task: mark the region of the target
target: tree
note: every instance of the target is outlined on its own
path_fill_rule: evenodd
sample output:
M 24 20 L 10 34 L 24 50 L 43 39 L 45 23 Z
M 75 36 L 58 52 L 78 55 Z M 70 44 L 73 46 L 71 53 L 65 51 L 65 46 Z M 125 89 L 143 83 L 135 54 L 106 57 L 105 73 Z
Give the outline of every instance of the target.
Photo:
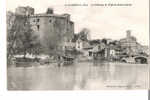
M 90 37 L 90 33 L 89 35 L 90 31 L 90 30 L 86 28 L 83 28 L 79 33 L 79 38 L 84 41 L 88 41 Z
M 16 24 L 17 22 L 16 15 L 15 14 L 11 12 L 7 12 L 7 57 L 8 59 L 12 57 L 15 53 L 15 45 L 17 37 L 17 33 L 18 35 L 20 25 Z
M 8 51 L 8 55 L 7 55 L 9 58 L 9 55 L 19 54 L 23 54 L 25 59 L 27 53 L 33 53 L 33 51 L 37 46 L 39 43 L 38 36 L 35 35 L 31 27 L 29 20 L 27 16 L 17 15 L 15 15 L 15 19 L 13 25 L 11 29 L 6 32 L 8 32 L 7 35 L 7 41 L 8 41 L 7 45 Z
M 34 51 L 37 50 L 38 46 L 40 46 L 38 38 L 38 36 L 34 34 L 34 32 L 31 27 L 29 20 L 28 22 L 28 17 L 24 17 L 24 24 L 23 22 L 24 26 L 23 24 L 21 32 L 22 33 L 18 34 L 18 38 L 21 44 L 22 45 L 17 45 L 20 47 L 17 47 L 20 53 L 21 52 L 22 52 L 24 56 L 24 59 L 27 53 L 33 54 L 31 53 L 36 53 L 36 54 L 38 53 Z
M 96 40 L 92 40 L 88 42 L 92 45 L 96 45 L 94 44 L 99 45 L 100 44 L 100 40 L 98 39 L 94 39 Z
M 102 39 L 102 44 L 103 42 L 106 46 L 107 43 L 107 40 L 106 39 Z

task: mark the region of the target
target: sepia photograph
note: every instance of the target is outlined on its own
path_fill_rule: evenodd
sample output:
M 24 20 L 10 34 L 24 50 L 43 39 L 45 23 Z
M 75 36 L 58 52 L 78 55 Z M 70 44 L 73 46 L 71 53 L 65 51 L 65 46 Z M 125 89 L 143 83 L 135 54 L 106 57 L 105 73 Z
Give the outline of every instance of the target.
M 46 0 L 42 1 L 38 0 L 6 0 L 6 11 L 7 53 L 7 89 L 12 91 L 19 90 L 138 90 L 149 89 L 149 65 L 150 61 L 149 36 L 149 0 L 140 1 L 138 0 L 94 0 L 61 0 Z

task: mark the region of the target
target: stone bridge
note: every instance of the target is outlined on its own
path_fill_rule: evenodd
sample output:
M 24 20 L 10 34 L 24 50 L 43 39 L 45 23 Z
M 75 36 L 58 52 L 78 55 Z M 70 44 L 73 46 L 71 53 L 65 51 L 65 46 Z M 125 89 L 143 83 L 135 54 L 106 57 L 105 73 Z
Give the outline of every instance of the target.
M 135 62 L 140 63 L 148 63 L 148 59 L 150 59 L 146 56 L 136 56 L 132 58 L 136 59 L 135 60 Z
M 135 57 L 122 58 L 121 61 L 124 62 L 129 63 L 133 63 L 146 64 L 149 62 L 149 57 L 145 56 L 133 56 Z

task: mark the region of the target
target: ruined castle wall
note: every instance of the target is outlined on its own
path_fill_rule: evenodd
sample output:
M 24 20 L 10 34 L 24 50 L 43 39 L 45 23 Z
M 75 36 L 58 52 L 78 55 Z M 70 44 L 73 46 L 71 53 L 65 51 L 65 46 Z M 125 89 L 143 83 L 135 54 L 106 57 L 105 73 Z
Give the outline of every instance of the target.
M 41 42 L 50 39 L 54 39 L 55 42 L 59 42 L 60 45 L 64 43 L 63 42 L 71 40 L 73 38 L 74 30 L 74 23 L 69 20 L 65 17 L 59 16 L 47 16 L 49 15 L 42 16 L 44 15 L 39 16 L 33 15 L 35 16 L 30 16 L 29 18 L 33 31 L 34 29 L 35 34 L 39 35 Z
M 19 7 L 15 9 L 15 13 L 18 15 L 33 15 L 34 13 L 34 8 L 28 6 L 26 7 Z

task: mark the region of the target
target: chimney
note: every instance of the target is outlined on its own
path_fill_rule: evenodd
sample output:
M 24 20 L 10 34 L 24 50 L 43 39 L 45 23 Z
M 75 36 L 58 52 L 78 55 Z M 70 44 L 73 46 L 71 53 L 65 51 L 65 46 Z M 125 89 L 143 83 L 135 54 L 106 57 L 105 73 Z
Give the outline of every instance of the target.
M 47 8 L 46 14 L 53 14 L 53 8 Z

